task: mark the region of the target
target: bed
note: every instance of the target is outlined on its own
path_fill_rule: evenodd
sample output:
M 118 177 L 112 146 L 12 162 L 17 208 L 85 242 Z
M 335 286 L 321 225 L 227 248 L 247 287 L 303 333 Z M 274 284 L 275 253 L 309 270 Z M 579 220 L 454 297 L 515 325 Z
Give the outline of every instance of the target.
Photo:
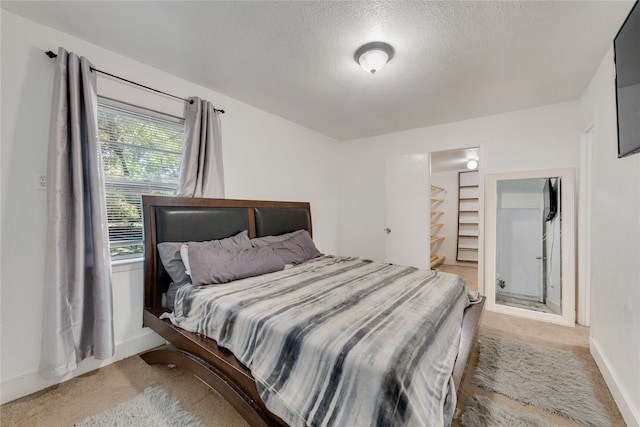
M 253 239 L 305 230 L 312 236 L 311 213 L 309 203 L 143 196 L 145 238 L 144 323 L 170 343 L 141 355 L 146 362 L 173 364 L 191 372 L 219 393 L 253 426 L 322 425 L 420 425 L 444 415 L 443 425 L 450 423 L 451 407 L 432 417 L 429 405 L 417 405 L 423 389 L 430 387 L 431 375 L 413 375 L 412 381 L 404 379 L 388 381 L 389 372 L 378 373 L 378 360 L 386 357 L 407 359 L 407 355 L 394 349 L 408 346 L 374 344 L 358 356 L 353 349 L 387 327 L 386 335 L 379 333 L 386 344 L 405 333 L 397 327 L 416 315 L 422 324 L 462 325 L 458 332 L 422 340 L 422 333 L 406 332 L 409 341 L 421 338 L 411 349 L 413 360 L 409 365 L 438 371 L 436 390 L 444 389 L 438 398 L 442 405 L 455 405 L 455 395 L 451 390 L 460 386 L 479 323 L 484 301 L 460 310 L 461 288 L 456 277 L 349 257 L 319 256 L 293 267 L 216 286 L 185 287 L 177 292 L 175 313 L 165 308 L 167 291 L 172 280 L 160 258 L 158 246 L 167 242 L 198 242 L 229 238 L 245 231 Z M 407 303 L 399 310 L 393 309 L 397 320 L 384 317 L 370 309 L 360 316 L 341 308 L 355 306 L 382 307 L 384 302 L 406 294 Z M 459 295 L 451 302 L 433 303 L 433 310 L 416 306 L 428 286 L 414 284 L 414 277 L 442 290 L 441 294 Z M 420 352 L 427 341 L 436 341 L 454 368 L 440 366 L 440 362 L 425 362 Z M 216 315 L 227 320 L 223 328 L 212 321 L 199 320 L 190 314 L 214 307 L 229 310 Z M 371 390 L 369 383 L 382 383 L 381 390 L 371 398 L 359 397 L 358 390 Z M 318 389 L 304 390 L 305 399 L 297 403 L 294 390 L 306 385 L 319 382 Z M 313 355 L 335 344 L 338 348 L 335 360 Z M 340 403 L 355 395 L 361 409 L 340 409 Z M 347 365 L 367 359 L 359 374 L 347 375 Z M 324 317 L 330 319 L 324 333 L 307 326 Z M 291 304 L 282 309 L 284 303 L 273 296 L 294 296 L 305 303 Z M 300 350 L 298 341 L 290 341 L 294 335 L 316 345 L 309 350 Z M 363 279 L 375 276 L 378 284 L 375 292 L 366 290 Z M 302 319 L 295 334 L 283 329 L 297 319 Z M 275 360 L 263 349 L 271 347 L 285 356 Z M 355 329 L 355 322 L 368 317 L 366 329 Z M 350 292 L 354 295 L 343 302 L 330 299 Z M 450 305 L 455 314 L 447 315 L 437 307 Z M 302 295 L 297 282 L 311 283 L 303 289 L 311 295 Z M 380 396 L 389 397 L 391 404 L 380 405 Z M 341 326 L 330 322 L 344 316 Z M 341 332 L 329 337 L 327 330 Z M 238 332 L 231 336 L 228 325 Z M 270 310 L 278 306 L 276 317 Z M 342 340 L 351 346 L 337 345 Z

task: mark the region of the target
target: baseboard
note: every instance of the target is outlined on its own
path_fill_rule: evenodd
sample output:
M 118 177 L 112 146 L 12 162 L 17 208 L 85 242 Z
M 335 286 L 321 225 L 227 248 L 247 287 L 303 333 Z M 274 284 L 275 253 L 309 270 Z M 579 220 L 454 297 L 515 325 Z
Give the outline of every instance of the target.
M 45 378 L 36 370 L 3 381 L 0 385 L 0 403 L 3 404 L 69 380 L 73 378 L 116 362 L 123 359 L 161 345 L 165 342 L 160 336 L 148 328 L 144 328 L 141 334 L 116 344 L 116 349 L 114 357 L 106 360 L 97 360 L 93 358 L 86 359 L 80 363 L 77 369 L 70 373 L 61 377 L 51 378 Z
M 473 268 L 478 268 L 478 262 L 470 261 L 457 261 L 455 260 L 455 256 L 453 256 L 450 260 L 448 256 L 442 264 L 448 265 L 451 266 L 466 267 Z
M 634 407 L 631 399 L 625 391 L 618 387 L 619 382 L 618 377 L 613 370 L 610 369 L 610 364 L 607 359 L 601 351 L 596 341 L 591 336 L 589 340 L 590 346 L 590 351 L 620 411 L 622 416 L 628 427 L 640 427 L 640 408 Z

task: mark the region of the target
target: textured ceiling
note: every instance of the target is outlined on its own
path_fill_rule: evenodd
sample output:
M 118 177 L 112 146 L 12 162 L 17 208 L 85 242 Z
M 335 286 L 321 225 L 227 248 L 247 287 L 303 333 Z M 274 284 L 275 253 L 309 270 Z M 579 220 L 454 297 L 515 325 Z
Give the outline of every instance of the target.
M 197 83 L 340 140 L 351 139 L 500 113 L 575 99 L 581 95 L 634 2 L 630 1 L 509 2 L 308 2 L 232 1 L 129 2 L 71 1 L 2 1 L 2 8 Z M 395 49 L 395 57 L 380 73 L 367 75 L 353 60 L 354 51 L 362 44 L 377 40 L 389 42 Z M 108 71 L 110 64 L 95 64 Z

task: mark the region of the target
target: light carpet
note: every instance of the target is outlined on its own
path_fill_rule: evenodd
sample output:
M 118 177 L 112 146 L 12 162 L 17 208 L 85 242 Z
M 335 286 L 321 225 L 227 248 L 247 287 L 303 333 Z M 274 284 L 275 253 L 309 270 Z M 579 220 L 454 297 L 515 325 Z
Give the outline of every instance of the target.
M 555 425 L 544 420 L 540 417 L 534 414 L 521 412 L 501 405 L 484 396 L 474 396 L 469 402 L 461 419 L 462 424 L 466 427 L 503 427 L 507 426 L 512 427 L 554 427 Z
M 473 383 L 487 390 L 502 394 L 515 400 L 529 404 L 546 411 L 557 414 L 584 425 L 596 427 L 609 427 L 610 422 L 602 405 L 595 396 L 591 383 L 580 362 L 571 352 L 543 347 L 505 338 L 484 335 L 479 337 L 480 347 L 480 357 L 473 379 Z
M 167 391 L 161 387 L 150 387 L 134 398 L 119 405 L 112 409 L 87 419 L 74 426 L 79 427 L 103 427 L 107 426 L 130 427 L 206 427 L 199 419 L 184 410 L 176 399 Z

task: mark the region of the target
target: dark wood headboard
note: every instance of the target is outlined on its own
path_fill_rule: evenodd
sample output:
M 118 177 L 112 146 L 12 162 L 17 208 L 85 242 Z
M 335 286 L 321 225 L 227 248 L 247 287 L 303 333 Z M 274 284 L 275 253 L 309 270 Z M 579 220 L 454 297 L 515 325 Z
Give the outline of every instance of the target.
M 288 202 L 218 199 L 142 196 L 145 240 L 144 276 L 145 308 L 156 311 L 161 310 L 162 294 L 168 289 L 170 279 L 160 260 L 156 245 L 163 242 L 205 241 L 226 238 L 247 229 L 250 238 L 281 234 L 305 228 L 312 235 L 310 205 L 306 202 Z

